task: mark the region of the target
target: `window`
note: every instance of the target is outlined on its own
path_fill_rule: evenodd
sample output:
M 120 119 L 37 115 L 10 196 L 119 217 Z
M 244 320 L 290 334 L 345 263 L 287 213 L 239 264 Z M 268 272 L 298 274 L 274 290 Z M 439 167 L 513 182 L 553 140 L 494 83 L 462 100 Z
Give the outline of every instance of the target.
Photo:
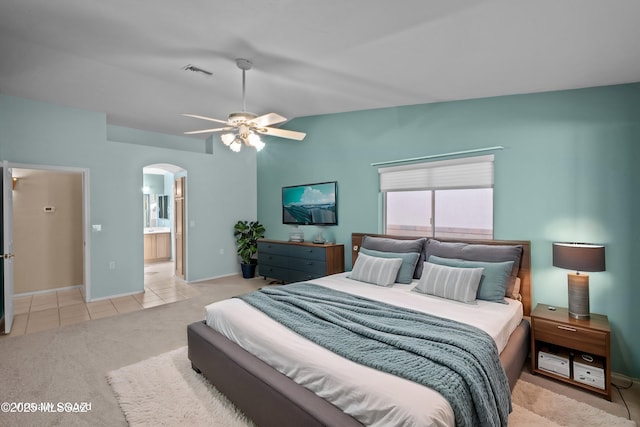
M 391 167 L 379 169 L 381 190 L 384 196 L 384 215 L 385 233 L 395 235 L 422 235 L 443 238 L 478 239 L 493 239 L 493 155 Z

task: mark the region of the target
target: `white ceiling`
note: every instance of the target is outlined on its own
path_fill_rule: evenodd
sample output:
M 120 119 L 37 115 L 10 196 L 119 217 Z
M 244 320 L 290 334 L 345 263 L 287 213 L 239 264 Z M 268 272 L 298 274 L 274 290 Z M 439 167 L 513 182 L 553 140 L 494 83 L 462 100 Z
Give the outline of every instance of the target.
M 171 134 L 209 127 L 209 123 L 179 115 L 190 113 L 225 119 L 229 112 L 242 110 L 241 71 L 235 66 L 235 57 L 247 58 L 255 64 L 247 74 L 247 110 L 260 114 L 275 112 L 289 118 L 312 115 L 403 105 L 634 82 L 640 82 L 640 1 L 636 0 L 349 0 L 183 0 L 0 0 L 0 93 L 107 113 L 108 123 Z M 188 63 L 213 72 L 211 77 L 183 69 Z

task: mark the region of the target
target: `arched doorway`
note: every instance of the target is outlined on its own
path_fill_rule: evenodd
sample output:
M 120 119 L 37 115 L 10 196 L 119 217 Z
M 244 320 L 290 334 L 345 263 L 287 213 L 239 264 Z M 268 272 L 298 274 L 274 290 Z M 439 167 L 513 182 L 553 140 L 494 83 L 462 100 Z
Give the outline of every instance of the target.
M 143 215 L 145 282 L 149 273 L 148 266 L 155 265 L 154 274 L 159 273 L 186 280 L 186 230 L 184 226 L 186 219 L 186 179 L 187 171 L 180 166 L 162 163 L 148 165 L 143 168 L 143 194 L 142 207 Z

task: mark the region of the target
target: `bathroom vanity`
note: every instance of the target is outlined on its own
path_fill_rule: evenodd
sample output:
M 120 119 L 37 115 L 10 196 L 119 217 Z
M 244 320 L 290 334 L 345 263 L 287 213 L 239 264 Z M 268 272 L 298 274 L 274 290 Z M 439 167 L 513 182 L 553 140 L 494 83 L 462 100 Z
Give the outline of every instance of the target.
M 169 227 L 157 227 L 153 228 L 144 228 L 144 263 L 151 262 L 169 261 L 171 257 L 171 235 Z

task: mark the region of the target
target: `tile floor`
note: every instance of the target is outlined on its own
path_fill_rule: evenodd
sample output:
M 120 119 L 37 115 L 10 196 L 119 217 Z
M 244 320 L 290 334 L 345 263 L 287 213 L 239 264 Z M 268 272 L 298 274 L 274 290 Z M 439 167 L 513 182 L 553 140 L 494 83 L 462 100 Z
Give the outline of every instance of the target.
M 144 268 L 144 284 L 145 292 L 133 295 L 85 303 L 82 289 L 78 288 L 14 298 L 14 320 L 10 336 L 22 335 L 50 329 L 65 325 L 144 309 L 189 298 L 201 294 L 197 288 L 189 285 L 173 276 L 173 262 L 147 264 Z

